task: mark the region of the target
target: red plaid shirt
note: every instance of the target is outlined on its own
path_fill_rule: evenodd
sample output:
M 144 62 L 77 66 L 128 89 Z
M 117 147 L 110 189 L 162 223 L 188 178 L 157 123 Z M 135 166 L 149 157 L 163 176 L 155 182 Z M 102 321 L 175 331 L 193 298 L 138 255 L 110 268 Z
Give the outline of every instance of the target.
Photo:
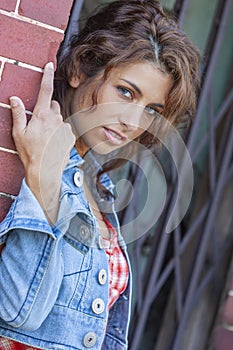
M 128 265 L 125 257 L 121 249 L 118 244 L 117 237 L 117 232 L 115 229 L 105 217 L 103 217 L 106 224 L 108 228 L 110 235 L 110 239 L 102 239 L 106 253 L 108 258 L 110 287 L 109 290 L 109 303 L 108 307 L 110 309 L 117 299 L 123 293 L 126 288 L 128 283 L 129 271 Z M 16 342 L 12 340 L 6 338 L 0 337 L 0 350 L 40 350 L 37 348 L 31 347 L 27 345 Z
M 109 274 L 109 282 L 110 286 L 109 291 L 109 310 L 118 298 L 125 290 L 128 284 L 129 272 L 128 264 L 124 255 L 121 249 L 118 244 L 117 232 L 107 219 L 103 216 L 106 225 L 109 231 L 110 239 L 103 239 L 104 247 L 108 258 Z
M 25 344 L 19 343 L 7 338 L 1 337 L 0 338 L 0 349 L 3 350 L 40 350 L 37 348 L 35 348 Z

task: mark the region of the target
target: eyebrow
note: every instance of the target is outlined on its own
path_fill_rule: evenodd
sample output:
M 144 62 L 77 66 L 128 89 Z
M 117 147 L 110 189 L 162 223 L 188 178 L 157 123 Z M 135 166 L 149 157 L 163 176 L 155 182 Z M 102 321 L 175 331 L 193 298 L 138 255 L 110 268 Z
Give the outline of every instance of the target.
M 124 79 L 119 79 L 129 84 L 129 86 L 130 84 L 132 88 L 136 90 L 139 94 L 141 96 L 143 95 L 142 92 L 137 85 L 136 85 L 132 82 L 128 80 Z M 159 103 L 153 103 L 150 105 L 162 108 L 164 108 L 164 105 Z

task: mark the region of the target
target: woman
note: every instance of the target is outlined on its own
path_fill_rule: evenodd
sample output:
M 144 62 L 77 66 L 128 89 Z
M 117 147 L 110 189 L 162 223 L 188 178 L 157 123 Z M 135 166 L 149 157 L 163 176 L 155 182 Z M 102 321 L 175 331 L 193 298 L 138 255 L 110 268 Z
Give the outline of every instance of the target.
M 111 182 L 105 172 L 122 164 L 122 152 L 139 143 L 148 146 L 161 140 L 167 131 L 167 121 L 176 127 L 183 121 L 183 117 L 191 116 L 195 110 L 198 81 L 198 52 L 173 19 L 167 16 L 158 2 L 151 0 L 113 2 L 91 17 L 79 35 L 73 36 L 69 47 L 59 60 L 55 80 L 55 88 L 53 100 L 53 63 L 46 64 L 37 103 L 31 119 L 28 124 L 23 103 L 17 96 L 10 99 L 13 118 L 13 135 L 18 152 L 25 169 L 25 177 L 19 194 L 1 225 L 0 236 L 1 250 L 0 273 L 0 349 L 26 349 L 126 349 L 130 313 L 131 285 L 130 265 L 114 207 L 114 196 Z M 113 151 L 119 153 L 119 160 L 114 159 L 101 168 L 92 154 L 107 155 Z

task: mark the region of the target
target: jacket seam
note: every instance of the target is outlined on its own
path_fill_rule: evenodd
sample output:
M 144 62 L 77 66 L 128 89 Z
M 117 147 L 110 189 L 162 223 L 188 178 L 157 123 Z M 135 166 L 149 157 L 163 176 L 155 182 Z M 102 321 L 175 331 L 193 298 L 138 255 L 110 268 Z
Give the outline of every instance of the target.
M 116 342 L 125 347 L 127 344 L 128 343 L 125 343 L 120 340 L 114 336 L 107 332 L 105 336 L 107 336 Z
M 40 338 L 35 337 L 30 335 L 30 339 L 31 338 L 44 343 L 48 343 L 54 345 L 60 345 L 67 346 L 70 348 L 68 349 L 80 350 L 78 349 L 77 348 L 70 345 L 58 342 L 55 343 L 55 342 L 44 340 Z M 8 332 L 16 333 L 21 335 L 24 336 L 25 336 L 25 334 L 16 330 L 12 332 L 12 331 L 4 327 L 0 327 L 3 329 Z M 14 340 L 19 341 L 17 340 L 16 339 L 12 337 L 11 339 Z M 36 345 L 39 347 L 40 347 L 40 345 Z M 43 349 L 42 347 L 41 349 Z

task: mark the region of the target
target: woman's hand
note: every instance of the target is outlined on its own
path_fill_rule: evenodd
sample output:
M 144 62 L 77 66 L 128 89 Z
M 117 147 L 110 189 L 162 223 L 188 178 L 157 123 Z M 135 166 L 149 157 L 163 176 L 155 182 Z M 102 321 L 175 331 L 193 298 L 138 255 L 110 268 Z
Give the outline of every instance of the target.
M 75 138 L 70 126 L 70 124 L 64 122 L 60 112 L 60 106 L 56 101 L 52 101 L 54 70 L 52 63 L 48 63 L 45 67 L 37 102 L 30 120 L 28 123 L 23 102 L 17 97 L 10 97 L 13 119 L 13 136 L 17 150 L 24 166 L 26 182 L 36 197 L 44 211 L 51 225 L 55 223 L 57 214 L 62 173 L 68 161 L 70 151 L 75 142 Z

